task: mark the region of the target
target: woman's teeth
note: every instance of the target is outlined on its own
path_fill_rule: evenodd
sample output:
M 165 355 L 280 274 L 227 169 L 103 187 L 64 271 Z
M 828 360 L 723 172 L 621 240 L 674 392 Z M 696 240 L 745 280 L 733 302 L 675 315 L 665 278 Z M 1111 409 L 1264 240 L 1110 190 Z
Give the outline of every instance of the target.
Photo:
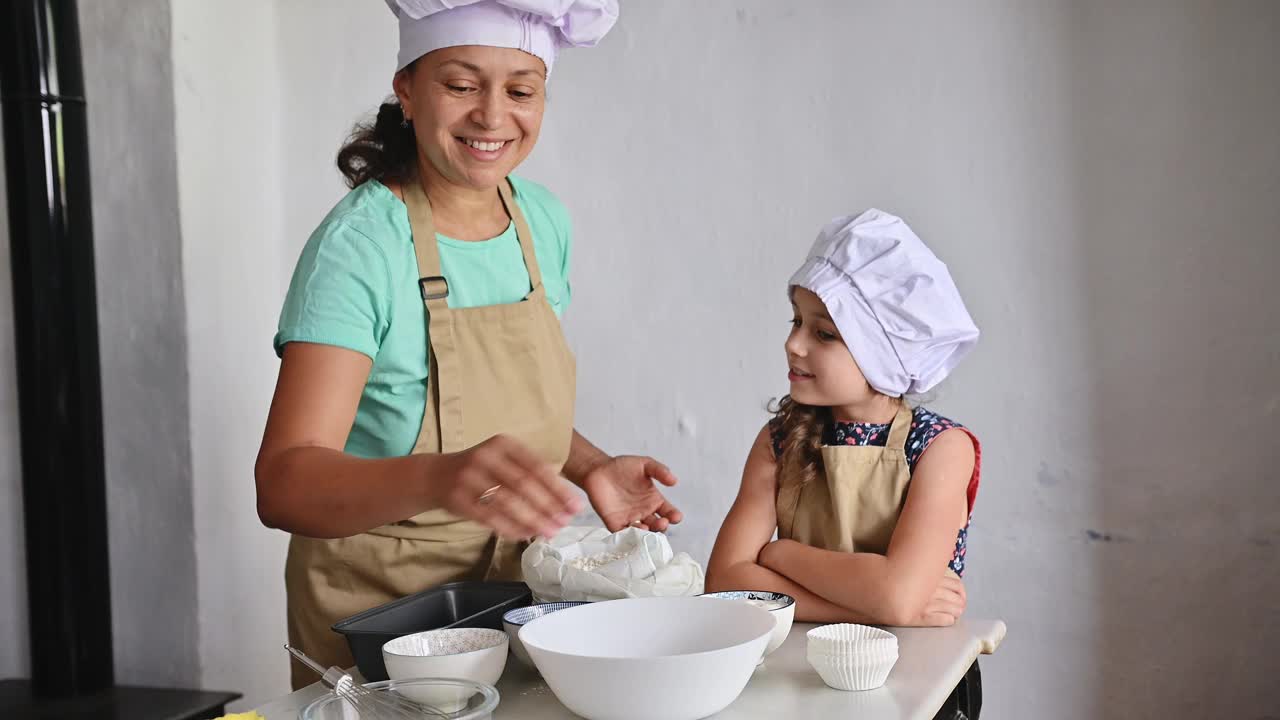
M 493 142 L 483 142 L 467 139 L 462 139 L 466 144 L 478 150 L 489 152 L 496 151 L 504 147 L 507 141 Z

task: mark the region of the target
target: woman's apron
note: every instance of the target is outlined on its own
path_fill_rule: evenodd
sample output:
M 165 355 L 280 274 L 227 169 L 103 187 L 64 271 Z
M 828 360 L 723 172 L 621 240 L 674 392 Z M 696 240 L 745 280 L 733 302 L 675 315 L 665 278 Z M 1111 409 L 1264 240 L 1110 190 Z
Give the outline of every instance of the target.
M 532 289 L 522 301 L 504 305 L 462 308 L 447 307 L 448 280 L 443 276 L 430 205 L 419 183 L 405 184 L 405 195 L 427 319 L 429 370 L 424 419 L 413 453 L 449 453 L 465 450 L 498 434 L 513 436 L 559 470 L 567 459 L 572 436 L 575 395 L 575 361 L 546 297 L 530 230 L 506 180 L 498 190 L 516 231 Z M 439 509 L 344 539 L 320 539 L 292 536 L 286 566 L 289 640 L 325 666 L 349 667 L 353 661 L 344 638 L 330 629 L 336 621 L 404 596 L 445 583 L 463 580 L 517 580 L 521 578 L 520 557 L 527 543 L 503 541 L 486 527 Z M 294 663 L 291 684 L 296 689 L 315 681 L 310 671 Z
M 904 448 L 913 420 L 912 409 L 903 401 L 893 421 L 885 446 L 825 446 L 821 448 L 825 471 L 825 481 L 804 483 L 798 478 L 784 478 L 776 499 L 779 538 L 793 540 L 832 551 L 886 554 L 907 496 L 911 473 Z

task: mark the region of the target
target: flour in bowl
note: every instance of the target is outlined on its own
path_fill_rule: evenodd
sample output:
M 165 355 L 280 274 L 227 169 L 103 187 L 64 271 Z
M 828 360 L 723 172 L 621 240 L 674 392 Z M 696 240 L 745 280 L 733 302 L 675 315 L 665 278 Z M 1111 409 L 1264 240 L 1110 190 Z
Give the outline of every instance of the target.
M 608 551 L 576 558 L 570 562 L 570 566 L 576 569 L 582 570 L 590 572 L 621 559 L 625 558 L 628 554 L 627 552 L 606 552 Z

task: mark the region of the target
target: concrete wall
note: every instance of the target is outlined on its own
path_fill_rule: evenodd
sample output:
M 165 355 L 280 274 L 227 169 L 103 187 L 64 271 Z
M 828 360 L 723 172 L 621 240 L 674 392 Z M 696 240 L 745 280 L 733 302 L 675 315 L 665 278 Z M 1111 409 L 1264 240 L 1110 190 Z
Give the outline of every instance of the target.
M 827 218 L 874 205 L 903 215 L 950 265 L 985 339 L 939 395 L 934 407 L 970 425 L 983 439 L 985 473 L 969 547 L 971 614 L 1006 619 L 1010 639 L 984 666 L 990 717 L 1262 717 L 1280 700 L 1267 668 L 1280 634 L 1274 609 L 1280 494 L 1271 428 L 1280 402 L 1280 314 L 1270 289 L 1280 261 L 1280 84 L 1280 6 L 1267 2 L 986 2 L 966 3 L 627 2 L 617 31 L 596 50 L 567 52 L 556 67 L 543 140 L 521 172 L 554 188 L 576 221 L 575 300 L 565 322 L 580 364 L 578 426 L 607 450 L 654 453 L 684 478 L 672 495 L 689 519 L 670 535 L 675 546 L 705 560 L 768 399 L 784 392 L 785 279 Z M 396 31 L 381 4 L 174 0 L 179 159 L 192 371 L 192 427 L 205 684 L 241 688 L 255 701 L 285 688 L 282 537 L 255 527 L 251 466 L 276 370 L 269 342 L 293 261 L 308 233 L 343 192 L 332 158 L 350 124 L 389 93 Z

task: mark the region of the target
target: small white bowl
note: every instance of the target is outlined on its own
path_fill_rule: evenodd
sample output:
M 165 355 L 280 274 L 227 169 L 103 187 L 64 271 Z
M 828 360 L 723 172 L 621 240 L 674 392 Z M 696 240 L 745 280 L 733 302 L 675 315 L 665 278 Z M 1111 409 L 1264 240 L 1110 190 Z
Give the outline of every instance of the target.
M 786 594 L 767 591 L 721 591 L 702 594 L 698 596 L 742 602 L 768 610 L 775 619 L 775 626 L 760 662 L 784 643 L 793 624 L 796 607 L 795 599 Z
M 532 621 L 546 615 L 582 605 L 589 604 L 583 600 L 573 602 L 555 602 L 522 607 L 507 611 L 503 616 L 503 627 L 509 638 L 510 648 L 514 656 L 529 667 L 536 669 L 535 665 L 519 638 L 519 633 L 522 627 Z
M 506 633 L 499 630 L 483 628 L 455 628 L 434 630 L 403 636 L 383 644 L 382 653 L 388 675 L 391 680 L 406 680 L 424 678 L 449 678 L 469 680 L 491 686 L 496 685 L 505 668 L 509 643 Z M 446 712 L 455 712 L 462 707 L 456 703 L 456 696 L 427 687 L 406 687 L 401 692 L 412 699 Z
M 898 658 L 898 645 L 896 636 L 886 631 L 867 626 L 851 624 L 838 624 L 815 628 L 807 634 L 807 659 L 828 686 L 839 690 L 854 691 L 870 690 L 883 686 Z

